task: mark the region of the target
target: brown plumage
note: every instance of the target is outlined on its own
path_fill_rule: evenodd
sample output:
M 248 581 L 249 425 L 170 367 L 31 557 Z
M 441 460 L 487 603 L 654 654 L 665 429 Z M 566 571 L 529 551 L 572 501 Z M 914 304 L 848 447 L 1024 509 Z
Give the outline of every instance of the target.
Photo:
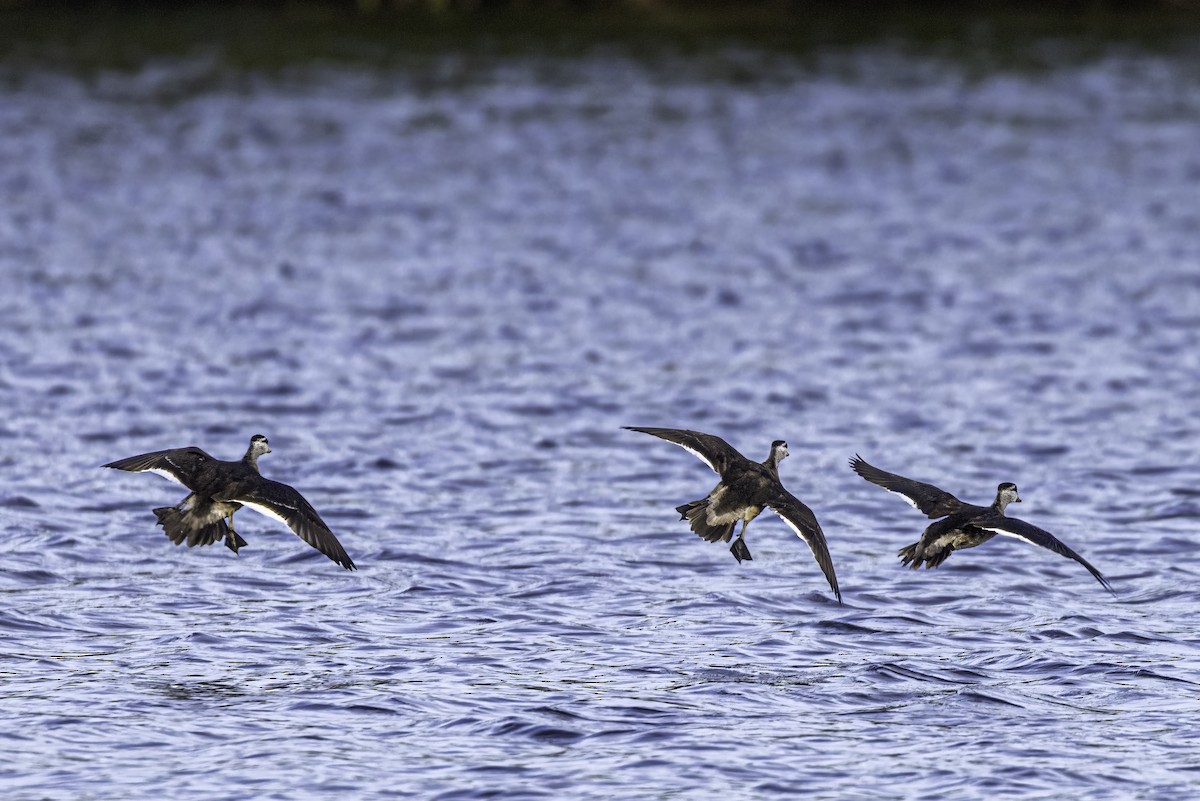
M 192 492 L 176 506 L 153 509 L 170 540 L 177 545 L 185 543 L 190 547 L 222 541 L 235 553 L 247 542 L 232 528 L 233 513 L 245 506 L 284 523 L 303 540 L 339 565 L 352 570 L 355 565 L 333 533 L 303 496 L 290 486 L 264 478 L 259 471 L 256 458 L 271 451 L 266 436 L 255 435 L 242 459 L 238 461 L 218 461 L 196 446 L 152 452 L 111 462 L 103 467 L 133 472 L 153 472 L 184 485 Z
M 903 565 L 916 569 L 923 564 L 927 568 L 936 568 L 944 562 L 952 552 L 978 546 L 1000 534 L 1017 538 L 1052 551 L 1080 563 L 1111 593 L 1115 593 L 1107 579 L 1085 559 L 1048 532 L 1021 520 L 1005 516 L 1005 510 L 1009 504 L 1021 502 L 1017 486 L 1009 481 L 998 485 L 996 498 L 990 506 L 978 506 L 962 502 L 954 496 L 932 485 L 910 479 L 875 468 L 857 455 L 850 462 L 852 469 L 866 480 L 902 497 L 910 504 L 935 521 L 926 528 L 917 542 L 898 551 Z
M 786 442 L 776 440 L 767 459 L 760 463 L 749 460 L 718 436 L 695 431 L 661 428 L 624 427 L 628 429 L 655 436 L 680 446 L 694 454 L 720 475 L 721 480 L 707 497 L 681 505 L 676 509 L 697 535 L 710 542 L 731 540 L 737 521 L 742 521 L 742 529 L 730 549 L 739 562 L 752 558 L 743 538 L 749 523 L 766 507 L 775 511 L 795 533 L 807 543 L 839 602 L 841 597 L 833 564 L 823 532 L 813 512 L 782 486 L 778 474 L 778 462 L 788 455 Z

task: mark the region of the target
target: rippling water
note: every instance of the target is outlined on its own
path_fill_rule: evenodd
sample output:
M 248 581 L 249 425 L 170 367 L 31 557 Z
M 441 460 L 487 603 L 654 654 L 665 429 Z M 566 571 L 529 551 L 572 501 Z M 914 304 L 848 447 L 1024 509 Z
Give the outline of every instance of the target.
M 1200 662 L 1194 625 L 1200 485 L 1195 399 L 1200 388 L 1200 82 L 1191 59 L 1125 52 L 1030 73 L 987 73 L 876 46 L 804 63 L 742 51 L 722 53 L 760 80 L 714 78 L 704 58 L 633 59 L 612 51 L 568 61 L 514 57 L 470 73 L 452 57 L 385 74 L 335 70 L 230 77 L 204 60 L 163 62 L 135 73 L 8 73 L 0 90 L 0 472 L 3 527 L 0 780 L 6 798 L 322 798 L 762 798 L 1195 798 Z M 148 511 L 182 497 L 174 484 L 96 468 L 120 456 L 191 443 L 232 459 L 258 431 L 272 439 L 263 472 L 300 489 L 328 520 L 362 570 L 344 572 L 272 521 L 242 512 L 245 550 L 172 548 Z M 792 447 L 781 478 L 823 521 L 846 601 L 838 607 L 804 546 L 772 515 L 750 526 L 751 563 L 693 537 L 671 507 L 707 492 L 715 478 L 695 458 L 619 425 L 687 426 L 717 433 L 757 460 L 777 437 Z M 852 454 L 984 503 L 1003 479 L 1022 487 L 1021 517 L 1056 533 L 1114 581 L 1114 600 L 1078 564 L 1012 541 L 994 541 L 931 571 L 902 571 L 894 553 L 918 535 L 925 519 L 846 468 Z

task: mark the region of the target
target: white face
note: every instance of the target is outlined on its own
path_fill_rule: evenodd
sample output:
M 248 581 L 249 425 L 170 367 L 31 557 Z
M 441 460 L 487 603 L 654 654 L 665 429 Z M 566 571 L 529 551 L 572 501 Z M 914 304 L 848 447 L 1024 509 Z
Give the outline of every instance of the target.
M 1009 487 L 999 492 L 999 500 L 1002 507 L 1015 502 L 1021 502 L 1017 491 L 1015 487 Z
M 786 444 L 781 444 L 776 446 L 774 455 L 777 462 L 780 461 L 790 455 Z
M 259 455 L 272 452 L 266 439 L 261 439 L 259 440 L 255 440 L 252 444 L 252 448 L 256 455 Z

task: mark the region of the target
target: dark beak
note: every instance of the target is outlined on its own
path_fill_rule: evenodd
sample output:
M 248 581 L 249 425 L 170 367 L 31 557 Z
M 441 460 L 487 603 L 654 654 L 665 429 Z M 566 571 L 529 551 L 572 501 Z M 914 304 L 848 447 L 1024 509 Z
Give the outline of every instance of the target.
M 1022 502 L 1022 499 L 1018 497 L 1014 501 L 1019 503 Z

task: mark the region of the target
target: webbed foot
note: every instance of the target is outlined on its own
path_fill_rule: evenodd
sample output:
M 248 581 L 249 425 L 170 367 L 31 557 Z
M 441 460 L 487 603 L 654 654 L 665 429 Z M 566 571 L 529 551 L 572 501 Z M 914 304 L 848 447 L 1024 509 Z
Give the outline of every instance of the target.
M 735 539 L 730 549 L 731 553 L 737 560 L 739 564 L 744 561 L 752 561 L 752 557 L 744 539 L 740 538 Z
M 239 548 L 248 544 L 236 531 L 230 529 L 225 536 L 225 545 L 237 555 Z

